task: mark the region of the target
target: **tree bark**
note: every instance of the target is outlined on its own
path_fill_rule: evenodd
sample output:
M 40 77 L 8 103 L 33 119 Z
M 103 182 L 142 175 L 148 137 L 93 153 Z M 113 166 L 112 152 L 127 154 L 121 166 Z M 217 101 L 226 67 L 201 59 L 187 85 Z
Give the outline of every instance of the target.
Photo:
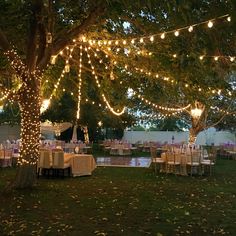
M 25 81 L 29 81 L 26 87 L 21 90 L 19 96 L 19 102 L 21 113 L 21 136 L 20 157 L 18 161 L 18 168 L 15 181 L 12 185 L 16 188 L 28 188 L 33 186 L 35 182 L 36 178 L 36 165 L 39 155 L 40 126 L 40 96 L 39 91 L 38 78 L 34 75 L 30 73 L 30 77 Z
M 205 105 L 201 103 L 196 101 L 195 104 L 195 109 L 196 107 L 202 110 L 201 114 L 198 116 L 197 114 L 197 116 L 190 112 L 191 118 L 192 127 L 190 128 L 189 133 L 189 141 L 188 139 L 189 144 L 195 144 L 196 140 L 198 134 L 205 129 L 206 125 L 207 112 L 205 108 Z
M 195 128 L 190 128 L 189 133 L 189 138 L 188 143 L 192 145 L 193 144 L 195 144 L 197 137 L 197 136 L 200 131 L 199 131 Z

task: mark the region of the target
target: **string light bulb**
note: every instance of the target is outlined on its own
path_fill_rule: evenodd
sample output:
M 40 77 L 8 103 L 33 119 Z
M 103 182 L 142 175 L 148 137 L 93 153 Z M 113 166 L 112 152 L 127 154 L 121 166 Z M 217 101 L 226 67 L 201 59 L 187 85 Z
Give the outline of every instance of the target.
M 204 56 L 202 55 L 198 58 L 201 60 L 203 60 Z
M 51 61 L 51 63 L 53 66 L 56 62 L 57 56 L 56 55 L 52 55 L 51 58 L 50 63 Z
M 193 26 L 190 26 L 188 29 L 189 32 L 192 32 L 193 30 Z
M 207 25 L 208 25 L 208 28 L 212 28 L 213 26 L 213 22 L 210 20 Z
M 165 33 L 162 33 L 160 37 L 162 38 L 160 39 L 165 39 Z
M 179 35 L 179 31 L 177 29 L 174 33 L 174 34 L 177 38 Z

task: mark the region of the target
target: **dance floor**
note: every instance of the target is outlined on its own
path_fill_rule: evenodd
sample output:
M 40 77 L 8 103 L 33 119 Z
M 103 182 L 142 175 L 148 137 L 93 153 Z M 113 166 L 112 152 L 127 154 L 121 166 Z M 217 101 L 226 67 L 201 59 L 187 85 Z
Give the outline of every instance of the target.
M 150 166 L 151 162 L 151 158 L 145 157 L 139 157 L 135 158 L 129 157 L 123 157 L 117 156 L 119 157 L 113 156 L 115 157 L 97 157 L 96 160 L 97 166 L 106 166 L 123 167 L 144 167 L 148 168 Z

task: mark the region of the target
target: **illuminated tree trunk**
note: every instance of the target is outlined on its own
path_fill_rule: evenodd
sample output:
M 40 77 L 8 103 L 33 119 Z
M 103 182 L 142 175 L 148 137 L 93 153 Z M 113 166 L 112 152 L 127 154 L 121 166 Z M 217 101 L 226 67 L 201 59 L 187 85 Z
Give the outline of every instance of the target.
M 21 136 L 20 157 L 18 161 L 18 165 L 19 167 L 17 171 L 15 182 L 13 183 L 15 188 L 26 188 L 33 187 L 36 179 L 36 165 L 39 155 L 39 149 L 40 127 L 40 107 L 39 90 L 35 80 L 37 79 L 33 78 L 29 81 L 33 81 L 20 92 L 19 102 L 21 114 Z
M 189 144 L 195 144 L 197 137 L 198 133 L 202 131 L 198 131 L 197 127 L 192 128 L 194 127 L 190 128 L 189 133 L 189 142 L 188 140 Z
M 191 120 L 192 126 L 189 131 L 189 141 L 188 139 L 189 144 L 195 144 L 196 140 L 198 134 L 205 129 L 206 125 L 207 111 L 206 113 L 205 107 L 204 105 L 198 102 L 195 102 L 195 108 L 191 110 L 190 116 L 191 114 Z M 197 107 L 197 111 L 196 113 L 196 109 Z M 198 111 L 199 109 L 200 111 L 200 112 Z

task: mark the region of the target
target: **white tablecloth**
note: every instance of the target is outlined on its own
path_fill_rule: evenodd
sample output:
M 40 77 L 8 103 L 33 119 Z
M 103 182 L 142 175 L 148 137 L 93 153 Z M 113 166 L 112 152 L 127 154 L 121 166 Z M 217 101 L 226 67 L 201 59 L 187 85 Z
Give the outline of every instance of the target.
M 65 155 L 65 161 L 70 163 L 71 167 L 72 175 L 74 176 L 78 176 L 91 175 L 93 170 L 96 168 L 96 163 L 94 159 L 93 155 L 83 154 L 70 154 L 69 156 Z

